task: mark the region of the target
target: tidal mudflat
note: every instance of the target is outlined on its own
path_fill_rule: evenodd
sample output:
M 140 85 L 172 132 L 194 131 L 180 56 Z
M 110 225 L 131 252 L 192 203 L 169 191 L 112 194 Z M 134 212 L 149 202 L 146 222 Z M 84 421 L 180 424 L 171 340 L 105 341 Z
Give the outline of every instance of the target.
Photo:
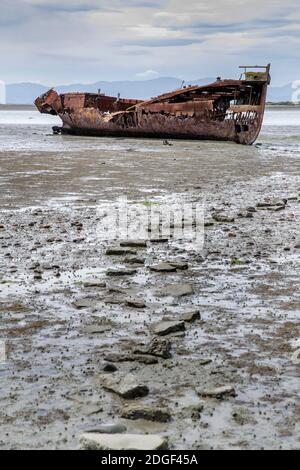
M 46 121 L 34 111 L 0 111 L 0 246 L 0 339 L 6 344 L 6 361 L 0 364 L 0 447 L 4 449 L 65 449 L 105 445 L 106 434 L 116 433 L 110 441 L 116 447 L 133 442 L 149 448 L 167 447 L 171 449 L 297 449 L 300 444 L 299 364 L 294 353 L 299 349 L 300 165 L 299 110 L 287 110 L 282 121 L 282 110 L 273 110 L 266 114 L 266 125 L 256 146 L 246 147 L 225 143 L 174 141 L 169 147 L 160 141 L 52 136 L 50 130 L 56 119 Z M 205 202 L 205 242 L 202 250 L 187 250 L 180 240 L 158 242 L 130 240 L 125 243 L 98 240 L 99 205 L 109 202 L 113 205 L 120 195 L 143 205 L 168 201 Z

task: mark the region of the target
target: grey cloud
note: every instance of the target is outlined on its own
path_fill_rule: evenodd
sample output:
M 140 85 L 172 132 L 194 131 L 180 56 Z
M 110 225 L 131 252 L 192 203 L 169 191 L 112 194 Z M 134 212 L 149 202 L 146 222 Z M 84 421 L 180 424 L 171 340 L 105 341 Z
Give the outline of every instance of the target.
M 203 40 L 195 38 L 196 39 L 186 39 L 182 38 L 170 39 L 165 38 L 167 39 L 139 39 L 127 41 L 122 44 L 128 46 L 153 47 L 166 47 L 187 46 L 193 44 L 198 44 L 203 42 Z M 121 45 L 121 43 L 118 44 Z

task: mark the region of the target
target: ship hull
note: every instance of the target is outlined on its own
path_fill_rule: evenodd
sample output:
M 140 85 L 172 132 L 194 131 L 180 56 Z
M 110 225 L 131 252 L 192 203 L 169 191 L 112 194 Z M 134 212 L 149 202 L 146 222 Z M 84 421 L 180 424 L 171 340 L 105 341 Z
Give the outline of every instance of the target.
M 215 83 L 200 87 L 193 86 L 177 90 L 146 101 L 122 99 L 99 94 L 73 93 L 58 95 L 55 91 L 51 90 L 37 99 L 35 103 L 40 112 L 58 115 L 61 119 L 63 124 L 62 128 L 55 128 L 56 132 L 74 135 L 143 138 L 207 140 L 230 141 L 247 145 L 253 144 L 259 135 L 263 121 L 269 77 L 269 65 L 266 72 L 256 75 L 244 80 L 219 80 Z
M 229 141 L 249 145 L 255 142 L 259 134 L 263 120 L 263 113 L 257 114 L 252 118 L 246 117 L 239 113 L 233 115 L 230 119 L 220 122 L 216 122 L 208 118 L 202 119 L 198 117 L 174 117 L 162 115 L 144 115 L 140 116 L 136 113 L 131 115 L 133 123 L 130 125 L 117 122 L 107 122 L 101 118 L 101 114 L 92 110 L 80 110 L 77 112 L 73 112 L 69 114 L 64 113 L 59 115 L 63 123 L 61 130 L 63 134 L 106 137 L 148 138 L 171 139 L 206 140 Z

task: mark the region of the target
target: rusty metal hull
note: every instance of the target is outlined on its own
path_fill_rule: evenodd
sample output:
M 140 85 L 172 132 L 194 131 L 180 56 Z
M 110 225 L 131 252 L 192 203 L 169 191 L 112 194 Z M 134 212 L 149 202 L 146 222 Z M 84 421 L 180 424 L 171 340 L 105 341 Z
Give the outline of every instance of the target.
M 217 140 L 232 141 L 244 144 L 252 144 L 257 138 L 259 134 L 263 120 L 263 113 L 258 114 L 251 117 L 245 117 L 238 114 L 234 114 L 227 119 L 221 122 L 216 122 L 208 116 L 204 118 L 191 116 L 187 116 L 181 117 L 151 114 L 146 114 L 142 115 L 137 112 L 130 114 L 132 125 L 124 124 L 122 117 L 116 122 L 108 121 L 103 120 L 99 112 L 91 109 L 86 109 L 68 114 L 59 114 L 63 124 L 62 132 L 68 134 L 79 135 L 102 136 L 134 137 L 147 138 L 178 139 L 205 140 Z M 248 126 L 247 133 L 243 132 L 237 132 L 238 126 Z
M 212 84 L 202 87 L 197 86 L 184 88 L 146 101 L 120 99 L 115 97 L 108 97 L 103 95 L 82 93 L 59 95 L 52 89 L 36 100 L 35 104 L 41 112 L 59 115 L 63 123 L 62 133 L 80 135 L 133 137 L 175 139 L 219 140 L 236 142 L 250 145 L 257 139 L 263 122 L 268 82 L 267 80 L 254 80 L 251 74 L 251 80 L 219 80 Z

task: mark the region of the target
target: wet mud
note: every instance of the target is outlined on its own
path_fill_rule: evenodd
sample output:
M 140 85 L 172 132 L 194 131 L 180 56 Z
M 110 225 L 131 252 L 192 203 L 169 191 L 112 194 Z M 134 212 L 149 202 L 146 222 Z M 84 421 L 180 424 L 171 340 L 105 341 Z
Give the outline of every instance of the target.
M 1 151 L 0 274 L 0 339 L 6 343 L 6 361 L 0 364 L 1 387 L 0 392 L 0 447 L 4 449 L 78 449 L 80 434 L 107 424 L 117 424 L 121 430 L 133 434 L 157 434 L 166 438 L 170 449 L 297 449 L 300 444 L 299 366 L 293 360 L 293 354 L 300 346 L 299 340 L 300 160 L 286 153 L 275 156 L 267 146 L 246 148 L 231 144 L 177 142 L 165 147 L 162 142 L 113 140 L 103 149 L 106 140 L 81 139 L 93 148 L 78 149 L 80 138 L 48 137 L 64 144 L 64 150 Z M 96 230 L 101 222 L 97 208 L 104 202 L 115 204 L 116 198 L 126 195 L 131 202 L 146 204 L 178 201 L 205 202 L 205 240 L 203 249 L 187 250 L 183 241 L 171 239 L 158 244 L 150 241 L 121 248 L 118 241 L 100 241 Z

